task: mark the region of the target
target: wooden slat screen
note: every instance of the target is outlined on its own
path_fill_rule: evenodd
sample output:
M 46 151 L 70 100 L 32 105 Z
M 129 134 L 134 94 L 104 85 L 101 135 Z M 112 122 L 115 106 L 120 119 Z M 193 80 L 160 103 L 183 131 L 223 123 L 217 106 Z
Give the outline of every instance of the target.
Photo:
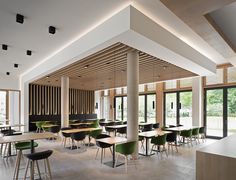
M 29 115 L 60 115 L 61 111 L 61 88 L 59 87 L 30 84 L 29 87 Z M 69 113 L 72 114 L 90 114 L 94 113 L 94 105 L 95 101 L 94 96 L 94 91 L 81 90 L 77 89 L 69 89 Z

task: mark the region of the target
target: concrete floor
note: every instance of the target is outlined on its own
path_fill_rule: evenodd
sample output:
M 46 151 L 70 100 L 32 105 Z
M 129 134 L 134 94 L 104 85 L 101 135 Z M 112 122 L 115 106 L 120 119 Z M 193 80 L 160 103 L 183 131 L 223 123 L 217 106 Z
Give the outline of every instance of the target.
M 96 147 L 84 147 L 77 150 L 70 150 L 63 147 L 59 141 L 39 140 L 39 147 L 35 150 L 39 151 L 48 149 L 52 149 L 54 152 L 50 159 L 52 174 L 54 180 L 88 180 L 92 179 L 99 180 L 137 180 L 195 180 L 195 159 L 196 149 L 200 148 L 215 141 L 216 140 L 208 140 L 204 143 L 197 145 L 194 144 L 193 148 L 186 145 L 179 147 L 179 153 L 172 153 L 170 152 L 168 157 L 163 153 L 163 157 L 155 155 L 148 157 L 140 156 L 138 160 L 128 162 L 128 173 L 125 173 L 125 165 L 113 169 L 113 168 L 100 163 L 100 155 L 96 161 L 95 159 L 96 151 Z M 12 179 L 14 167 L 14 164 L 16 157 L 10 157 L 7 161 L 6 158 L 0 158 L 0 180 L 8 180 Z M 107 149 L 104 162 L 108 161 L 112 159 L 111 153 Z M 24 169 L 26 160 L 22 159 L 22 166 Z M 21 170 L 21 177 L 25 170 Z M 121 162 L 124 159 L 120 158 Z

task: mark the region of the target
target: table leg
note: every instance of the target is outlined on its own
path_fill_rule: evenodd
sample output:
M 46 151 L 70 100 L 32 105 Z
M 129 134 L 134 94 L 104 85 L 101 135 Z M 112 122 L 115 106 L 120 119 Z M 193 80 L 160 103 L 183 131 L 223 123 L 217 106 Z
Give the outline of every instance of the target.
M 32 160 L 30 163 L 30 179 L 33 180 L 34 180 L 34 165 Z M 30 143 L 31 147 L 31 153 L 34 153 L 35 149 L 34 148 L 34 140 L 31 140 L 31 145 Z
M 115 144 L 113 144 L 113 168 L 115 168 Z
M 146 146 L 146 156 L 148 156 L 148 138 L 146 136 L 145 140 Z

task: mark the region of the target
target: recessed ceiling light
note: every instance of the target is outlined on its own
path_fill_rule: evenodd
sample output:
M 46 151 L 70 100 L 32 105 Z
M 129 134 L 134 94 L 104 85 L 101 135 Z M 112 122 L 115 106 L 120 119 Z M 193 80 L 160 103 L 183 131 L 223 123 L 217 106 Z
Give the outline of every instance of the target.
M 25 23 L 24 22 L 24 16 L 20 14 L 16 14 L 16 22 L 20 23 L 21 24 Z
M 121 72 L 125 72 L 124 68 L 122 71 L 121 69 Z
M 112 62 L 108 62 L 106 63 L 107 65 L 111 63 Z
M 79 75 L 76 77 L 81 78 L 81 76 Z
M 10 75 L 10 72 L 6 72 L 6 75 Z
M 57 82 L 59 80 L 56 79 L 55 81 Z
M 90 66 L 89 65 L 87 65 L 83 67 L 86 69 Z
M 30 56 L 32 55 L 32 51 L 31 50 L 27 50 L 26 53 L 29 57 Z
M 163 66 L 164 71 L 167 67 L 168 66 Z
M 50 83 L 50 81 L 47 82 Z
M 18 68 L 19 64 L 16 64 L 15 62 L 14 67 L 14 68 Z
M 4 44 L 2 44 L 2 50 L 7 50 L 8 49 L 8 45 Z
M 56 30 L 57 29 L 53 26 L 49 26 L 49 33 L 51 34 L 55 34 Z

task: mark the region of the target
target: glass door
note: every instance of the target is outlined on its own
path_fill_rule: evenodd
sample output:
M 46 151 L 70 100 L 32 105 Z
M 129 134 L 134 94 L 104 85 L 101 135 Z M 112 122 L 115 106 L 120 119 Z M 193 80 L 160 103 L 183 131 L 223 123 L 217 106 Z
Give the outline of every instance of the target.
M 206 95 L 205 100 L 206 105 L 205 106 L 205 111 L 206 129 L 206 135 L 212 137 L 223 137 L 223 113 L 224 115 L 223 108 L 223 89 L 221 88 L 219 89 L 207 89 L 205 95 Z
M 123 121 L 127 121 L 127 98 L 125 95 L 123 98 Z
M 116 97 L 115 100 L 115 109 L 116 115 L 115 119 L 120 120 L 122 119 L 122 97 Z
M 145 96 L 143 95 L 139 95 L 139 112 L 138 110 L 139 114 L 139 122 L 145 122 Z
M 7 107 L 6 109 L 7 105 L 7 99 L 6 95 L 7 97 L 7 92 L 5 91 L 0 91 L 0 123 L 6 123 L 7 119 Z
M 228 136 L 236 133 L 236 88 L 228 88 L 227 91 L 227 134 Z
M 177 99 L 177 94 L 176 92 L 174 93 L 165 93 L 165 124 L 166 126 L 173 125 L 175 126 L 177 123 L 177 105 L 176 107 Z
M 191 91 L 188 91 L 184 92 L 179 92 L 179 108 L 178 106 L 179 112 L 179 124 L 186 126 L 192 126 L 192 93 Z
M 156 123 L 156 95 L 154 94 L 150 94 L 146 96 L 147 98 L 147 107 L 146 105 L 147 111 L 147 122 L 152 123 Z

